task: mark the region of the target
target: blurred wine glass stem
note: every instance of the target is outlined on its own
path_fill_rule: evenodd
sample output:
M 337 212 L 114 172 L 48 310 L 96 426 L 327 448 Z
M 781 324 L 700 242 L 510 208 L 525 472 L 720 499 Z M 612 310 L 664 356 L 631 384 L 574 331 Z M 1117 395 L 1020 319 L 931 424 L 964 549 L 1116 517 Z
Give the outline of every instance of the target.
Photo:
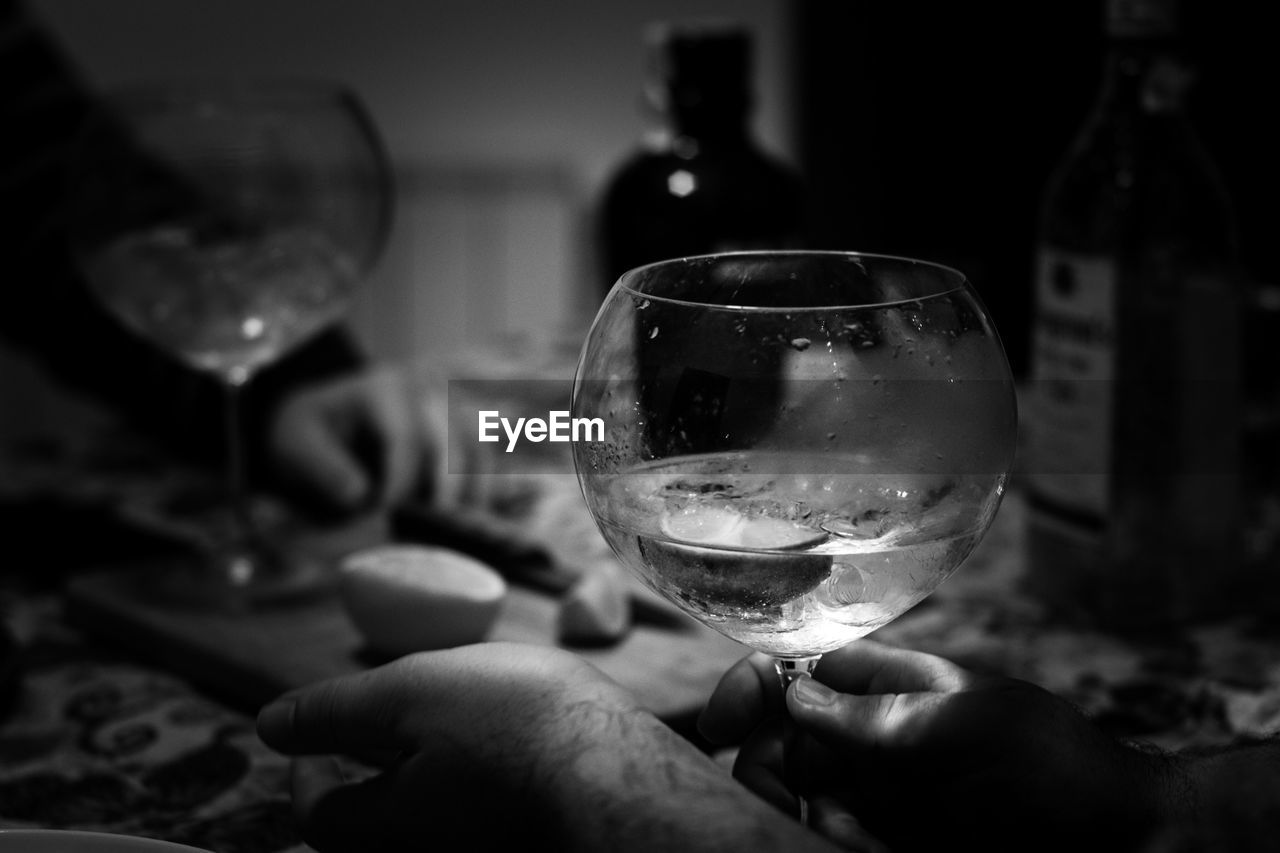
M 225 423 L 226 427 L 228 488 L 231 511 L 230 541 L 224 569 L 226 580 L 232 587 L 244 587 L 253 580 L 257 569 L 253 546 L 254 534 L 252 517 L 248 501 L 245 477 L 243 439 L 239 414 L 241 394 L 250 377 L 250 371 L 245 366 L 236 366 L 227 371 L 225 384 L 226 390 Z

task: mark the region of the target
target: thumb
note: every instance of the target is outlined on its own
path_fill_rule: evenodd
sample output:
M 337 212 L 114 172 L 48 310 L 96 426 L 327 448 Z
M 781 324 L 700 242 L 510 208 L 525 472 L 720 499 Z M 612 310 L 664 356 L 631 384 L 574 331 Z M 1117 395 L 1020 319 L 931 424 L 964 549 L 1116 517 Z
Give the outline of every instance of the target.
M 860 751 L 891 744 L 920 709 L 921 701 L 937 694 L 885 694 L 859 695 L 839 693 L 809 676 L 795 679 L 786 697 L 788 710 L 795 721 L 810 734 L 830 746 L 845 751 Z
M 284 754 L 355 754 L 381 750 L 414 748 L 415 742 L 412 729 L 413 716 L 395 672 L 382 668 L 324 681 L 285 694 L 260 709 L 257 719 L 257 733 L 266 745 Z

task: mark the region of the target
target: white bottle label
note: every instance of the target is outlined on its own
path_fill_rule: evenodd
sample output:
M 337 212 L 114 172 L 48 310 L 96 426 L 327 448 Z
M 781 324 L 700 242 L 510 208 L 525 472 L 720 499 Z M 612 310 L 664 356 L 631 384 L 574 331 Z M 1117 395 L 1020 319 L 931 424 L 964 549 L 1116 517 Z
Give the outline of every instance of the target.
M 1042 246 L 1037 256 L 1031 390 L 1027 414 L 1031 454 L 1027 474 L 1032 491 L 1039 498 L 1071 513 L 1103 521 L 1109 507 L 1116 346 L 1116 266 L 1110 258 L 1066 252 Z

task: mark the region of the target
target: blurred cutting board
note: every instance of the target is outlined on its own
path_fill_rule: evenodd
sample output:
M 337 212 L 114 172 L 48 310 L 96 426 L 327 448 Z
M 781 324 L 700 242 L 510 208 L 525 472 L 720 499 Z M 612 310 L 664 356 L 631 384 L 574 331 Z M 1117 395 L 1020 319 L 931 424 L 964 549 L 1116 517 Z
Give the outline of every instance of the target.
M 306 600 L 263 607 L 242 614 L 213 612 L 157 602 L 153 594 L 155 568 L 111 571 L 76 577 L 66 587 L 67 616 L 81 628 L 124 647 L 232 703 L 252 711 L 285 690 L 377 665 L 382 661 L 369 654 L 334 592 Z M 573 650 L 629 689 L 659 717 L 681 730 L 690 724 L 725 670 L 746 653 L 743 647 L 688 619 L 672 626 L 637 624 L 623 641 L 610 647 Z M 545 645 L 556 645 L 557 599 L 513 585 L 488 639 Z

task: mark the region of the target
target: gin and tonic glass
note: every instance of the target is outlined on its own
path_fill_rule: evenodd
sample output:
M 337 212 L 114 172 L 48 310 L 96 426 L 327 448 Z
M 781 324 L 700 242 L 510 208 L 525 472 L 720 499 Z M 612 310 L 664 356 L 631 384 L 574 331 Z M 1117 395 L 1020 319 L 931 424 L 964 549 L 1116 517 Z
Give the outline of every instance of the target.
M 822 654 L 861 638 L 906 612 L 951 575 L 979 542 L 998 510 L 1013 460 L 1016 431 L 1014 386 L 1003 348 L 984 306 L 965 276 L 953 269 L 912 259 L 837 252 L 729 253 L 674 259 L 632 270 L 620 277 L 600 309 L 582 350 L 573 389 L 572 416 L 603 419 L 604 441 L 573 444 L 577 475 L 590 512 L 618 557 L 647 585 L 703 624 L 772 657 L 784 686 L 800 673 L 811 673 Z

